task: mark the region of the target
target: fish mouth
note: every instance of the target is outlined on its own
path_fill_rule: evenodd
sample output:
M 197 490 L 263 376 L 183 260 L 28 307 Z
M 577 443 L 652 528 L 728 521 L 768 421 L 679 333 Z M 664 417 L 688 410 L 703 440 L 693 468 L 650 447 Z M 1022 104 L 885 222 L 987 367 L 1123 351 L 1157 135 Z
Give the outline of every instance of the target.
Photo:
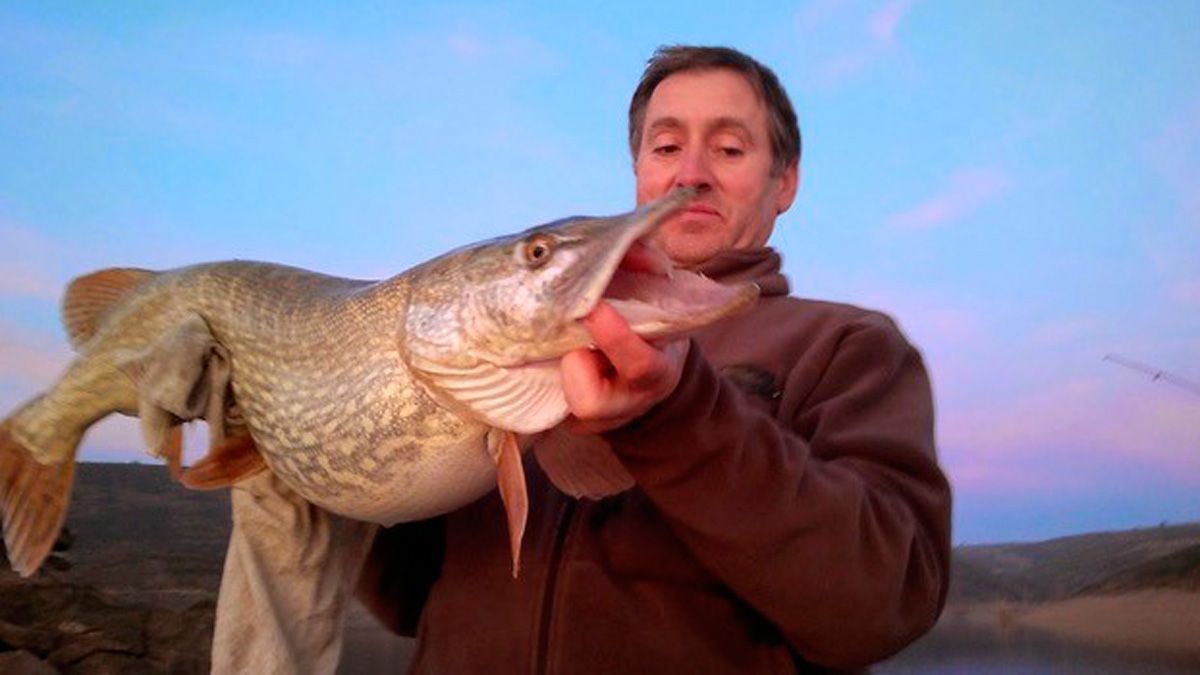
M 612 276 L 600 299 L 606 302 L 625 319 L 635 333 L 646 339 L 673 337 L 745 310 L 754 304 L 761 291 L 753 281 L 726 286 L 699 273 L 671 266 L 665 254 L 650 243 L 637 240 Z M 650 259 L 660 266 L 659 256 L 668 266 L 648 269 L 644 266 Z
M 667 338 L 677 336 L 748 309 L 758 298 L 760 290 L 756 283 L 721 284 L 697 272 L 676 266 L 654 240 L 654 235 L 665 220 L 676 212 L 687 209 L 697 193 L 693 188 L 681 188 L 627 216 L 626 230 L 622 232 L 597 267 L 597 273 L 569 317 L 578 320 L 589 314 L 603 300 L 624 318 L 634 332 L 645 339 Z

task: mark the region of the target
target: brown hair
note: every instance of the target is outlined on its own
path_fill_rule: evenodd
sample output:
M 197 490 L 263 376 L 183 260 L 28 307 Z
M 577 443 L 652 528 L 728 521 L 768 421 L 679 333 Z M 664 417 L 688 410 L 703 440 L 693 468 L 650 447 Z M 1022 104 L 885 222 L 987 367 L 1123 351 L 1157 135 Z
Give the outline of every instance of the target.
M 724 68 L 740 73 L 756 91 L 767 107 L 769 118 L 769 130 L 773 159 L 772 171 L 777 175 L 800 158 L 802 145 L 796 114 L 787 94 L 774 72 L 753 58 L 735 49 L 724 47 L 674 45 L 659 47 L 650 59 L 630 102 L 628 121 L 628 135 L 631 154 L 636 159 L 640 147 L 647 106 L 655 88 L 670 75 L 687 70 L 708 70 Z

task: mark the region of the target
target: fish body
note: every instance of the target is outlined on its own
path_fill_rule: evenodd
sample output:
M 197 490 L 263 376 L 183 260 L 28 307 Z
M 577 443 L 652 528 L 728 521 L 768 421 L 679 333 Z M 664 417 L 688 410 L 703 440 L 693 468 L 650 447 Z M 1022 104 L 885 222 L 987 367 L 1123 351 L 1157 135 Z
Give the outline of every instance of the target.
M 343 279 L 270 263 L 222 261 L 154 274 L 134 289 L 81 350 L 82 354 L 55 388 L 36 403 L 45 431 L 39 436 L 16 436 L 40 453 L 39 460 L 60 461 L 63 443 L 53 441 L 58 430 L 84 427 L 113 409 L 135 415 L 139 409 L 139 389 L 120 367 L 121 361 L 142 353 L 191 317 L 200 317 L 216 341 L 229 352 L 232 394 L 267 466 L 309 501 L 345 516 L 386 524 L 426 517 L 482 495 L 494 481 L 494 466 L 482 446 L 488 426 L 458 415 L 436 402 L 415 379 L 403 356 L 401 336 L 410 283 L 404 275 L 377 283 Z M 18 414 L 12 429 L 30 428 Z
M 524 488 L 517 437 L 548 430 L 568 415 L 556 359 L 589 341 L 580 321 L 604 296 L 645 337 L 672 336 L 749 306 L 758 294 L 754 287 L 725 288 L 692 274 L 673 271 L 646 241 L 656 225 L 691 197 L 679 192 L 634 213 L 606 219 L 570 219 L 459 249 L 384 281 L 350 280 L 270 263 L 236 261 L 204 264 L 163 272 L 128 269 L 105 270 L 73 282 L 64 303 L 64 320 L 79 355 L 50 389 L 15 412 L 0 425 L 0 504 L 9 559 L 21 574 L 32 574 L 45 556 L 64 518 L 75 452 L 86 428 L 112 411 L 140 416 L 149 451 L 179 463 L 178 424 L 191 419 L 206 418 L 215 438 L 208 468 L 220 467 L 210 485 L 233 483 L 263 465 L 308 501 L 341 516 L 388 525 L 442 514 L 482 496 L 498 483 L 510 506 L 510 528 L 522 529 Z M 221 458 L 228 448 L 236 448 L 241 464 Z M 514 565 L 521 534 L 513 531 Z

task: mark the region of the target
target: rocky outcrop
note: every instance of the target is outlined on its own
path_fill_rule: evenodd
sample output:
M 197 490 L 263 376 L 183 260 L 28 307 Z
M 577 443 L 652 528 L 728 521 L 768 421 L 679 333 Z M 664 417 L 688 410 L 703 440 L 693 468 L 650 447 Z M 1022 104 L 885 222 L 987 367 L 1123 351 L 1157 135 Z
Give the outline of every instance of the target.
M 33 578 L 21 579 L 0 558 L 0 673 L 208 673 L 217 588 L 230 524 L 227 492 L 196 493 L 174 484 L 160 466 L 82 464 L 78 467 L 77 482 L 64 531 L 50 556 Z
M 145 604 L 125 603 L 102 591 L 47 579 L 21 580 L 8 571 L 0 574 L 0 653 L 9 665 L 0 667 L 0 672 L 126 673 L 204 673 L 208 671 L 214 608 L 213 600 L 202 600 L 182 610 L 166 609 Z M 32 668 L 34 660 L 53 670 Z

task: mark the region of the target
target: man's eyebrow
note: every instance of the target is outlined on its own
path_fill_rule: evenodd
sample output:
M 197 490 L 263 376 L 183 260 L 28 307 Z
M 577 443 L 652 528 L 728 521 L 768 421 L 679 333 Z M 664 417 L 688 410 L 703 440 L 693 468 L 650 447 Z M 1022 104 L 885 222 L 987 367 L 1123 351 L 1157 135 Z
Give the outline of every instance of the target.
M 709 130 L 733 130 L 749 136 L 753 136 L 750 126 L 743 120 L 737 117 L 729 116 L 723 116 L 715 119 L 707 124 Z M 647 126 L 646 131 L 651 132 L 662 130 L 679 129 L 685 126 L 680 119 L 670 116 L 653 119 Z
M 683 126 L 680 120 L 674 117 L 663 117 L 653 120 L 647 127 L 647 131 L 655 131 L 663 129 L 675 129 L 680 128 Z
M 748 136 L 753 136 L 750 126 L 743 120 L 736 117 L 725 116 L 718 118 L 711 123 L 710 128 L 717 130 L 733 130 L 738 131 Z

